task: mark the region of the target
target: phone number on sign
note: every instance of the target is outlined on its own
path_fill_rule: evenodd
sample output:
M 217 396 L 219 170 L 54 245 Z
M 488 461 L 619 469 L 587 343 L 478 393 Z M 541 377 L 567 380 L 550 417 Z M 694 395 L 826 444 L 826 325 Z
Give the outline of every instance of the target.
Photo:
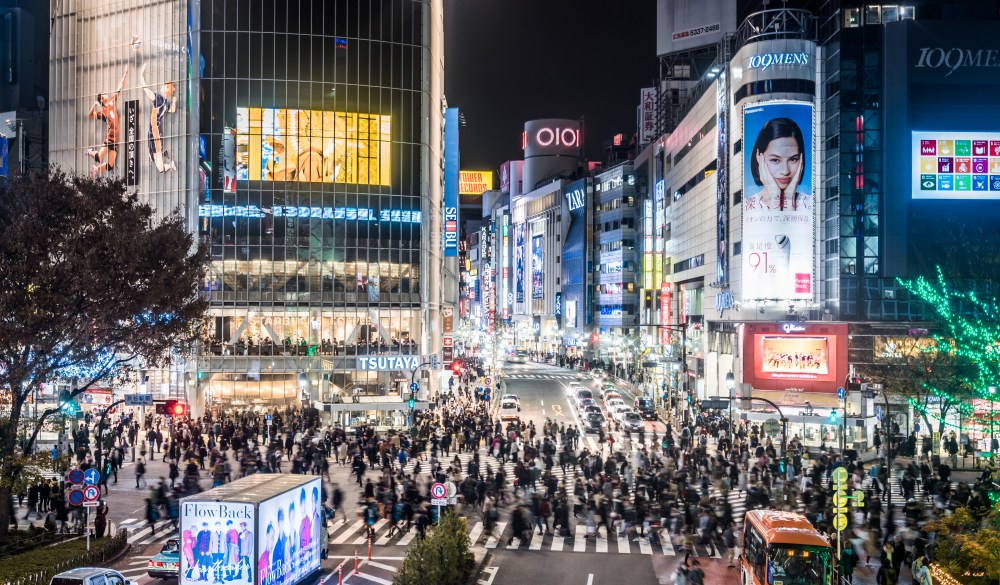
M 688 30 L 673 33 L 672 40 L 677 40 L 685 38 L 693 37 L 714 32 L 717 32 L 721 30 L 721 23 L 715 23 L 707 26 L 688 29 Z

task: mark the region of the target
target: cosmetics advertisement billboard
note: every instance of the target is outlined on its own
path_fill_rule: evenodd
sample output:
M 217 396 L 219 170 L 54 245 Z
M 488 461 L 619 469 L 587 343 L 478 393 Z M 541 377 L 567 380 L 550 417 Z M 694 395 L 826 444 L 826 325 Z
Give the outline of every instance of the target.
M 813 279 L 815 259 L 815 210 L 813 186 L 813 104 L 804 102 L 769 102 L 747 105 L 743 112 L 744 169 L 742 227 L 742 249 L 743 300 L 808 300 L 814 296 Z

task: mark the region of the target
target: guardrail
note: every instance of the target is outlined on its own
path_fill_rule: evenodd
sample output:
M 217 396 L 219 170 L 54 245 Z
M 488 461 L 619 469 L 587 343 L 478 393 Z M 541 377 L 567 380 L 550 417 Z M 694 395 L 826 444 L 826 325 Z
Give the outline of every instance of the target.
M 55 574 L 77 567 L 97 565 L 105 563 L 117 556 L 128 547 L 128 529 L 121 529 L 99 548 L 84 553 L 74 558 L 65 560 L 50 567 L 10 582 L 9 585 L 46 585 Z

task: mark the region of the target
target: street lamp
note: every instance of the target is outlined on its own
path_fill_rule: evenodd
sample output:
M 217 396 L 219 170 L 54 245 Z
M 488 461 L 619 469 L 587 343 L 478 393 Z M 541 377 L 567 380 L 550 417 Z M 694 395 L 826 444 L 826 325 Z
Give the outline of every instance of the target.
M 736 384 L 734 375 L 731 371 L 726 374 L 726 384 L 729 394 L 729 419 L 730 425 L 729 429 L 730 437 L 730 444 L 732 444 L 733 422 L 732 411 L 732 407 L 735 396 L 735 384 Z
M 991 396 L 990 403 L 991 401 L 990 414 L 990 446 L 991 460 L 994 454 L 994 398 L 993 398 L 997 391 L 997 387 L 992 385 L 987 388 Z

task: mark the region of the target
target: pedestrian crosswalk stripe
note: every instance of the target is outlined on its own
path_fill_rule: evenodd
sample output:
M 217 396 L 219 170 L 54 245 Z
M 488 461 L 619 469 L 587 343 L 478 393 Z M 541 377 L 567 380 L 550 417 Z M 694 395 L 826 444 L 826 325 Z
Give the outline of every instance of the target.
M 638 542 L 640 553 L 646 555 L 652 555 L 652 547 L 648 539 L 640 538 Z
M 585 526 L 581 524 L 576 524 L 576 533 L 574 541 L 574 552 L 584 552 L 586 549 L 586 530 Z
M 624 536 L 618 536 L 618 552 L 620 553 L 631 554 L 630 546 L 627 534 Z
M 363 535 L 354 541 L 353 544 L 357 545 L 364 544 L 368 538 L 367 529 L 363 534 Z M 374 526 L 376 534 L 380 528 L 386 524 L 387 520 L 383 518 L 378 520 Z
M 416 535 L 416 530 L 411 530 L 404 535 L 396 544 L 399 546 L 405 546 L 409 544 L 413 539 Z
M 597 535 L 596 538 L 596 552 L 601 553 L 608 553 L 608 540 Z
M 485 548 L 496 548 L 499 542 L 499 537 L 502 536 L 505 527 L 507 523 L 505 522 L 498 522 L 495 529 L 493 534 L 490 534 L 485 545 Z
M 359 528 L 363 525 L 364 520 L 358 520 L 347 530 L 342 532 L 333 542 L 333 544 L 344 544 L 355 532 Z
M 473 545 L 476 545 L 482 533 L 484 526 L 483 522 L 477 522 L 473 528 L 469 536 L 470 543 Z
M 550 549 L 551 551 L 556 552 L 560 552 L 563 550 L 565 542 L 565 537 L 559 536 L 554 536 Z

